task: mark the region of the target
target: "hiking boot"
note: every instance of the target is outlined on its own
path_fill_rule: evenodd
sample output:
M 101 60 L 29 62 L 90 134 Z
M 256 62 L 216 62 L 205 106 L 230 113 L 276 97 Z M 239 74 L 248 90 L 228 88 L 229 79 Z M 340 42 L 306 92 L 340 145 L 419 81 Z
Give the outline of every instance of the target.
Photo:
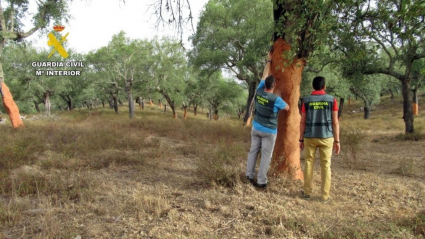
M 323 199 L 322 197 L 321 202 L 325 204 L 329 202 L 330 201 L 330 197 L 326 198 L 328 199 Z
M 252 179 L 247 176 L 246 177 L 246 183 L 252 183 L 250 184 L 255 185 L 255 183 L 254 179 Z
M 255 183 L 254 186 L 258 188 L 263 188 L 263 189 L 267 188 L 267 183 L 265 184 L 261 184 Z
M 311 196 L 307 194 L 306 195 L 304 191 L 301 191 L 301 197 L 305 200 L 310 200 Z

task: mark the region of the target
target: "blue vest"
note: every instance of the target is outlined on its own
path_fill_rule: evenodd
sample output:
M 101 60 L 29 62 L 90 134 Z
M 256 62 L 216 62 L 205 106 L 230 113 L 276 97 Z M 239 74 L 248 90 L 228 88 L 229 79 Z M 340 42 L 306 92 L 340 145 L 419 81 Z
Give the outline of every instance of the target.
M 332 113 L 334 102 L 334 97 L 327 94 L 322 95 L 311 95 L 304 97 L 304 105 L 306 112 L 306 125 L 304 135 L 305 138 L 329 138 L 333 137 L 332 118 Z
M 273 129 L 277 129 L 277 119 L 278 113 L 273 111 L 274 106 L 275 102 L 278 97 L 279 96 L 272 94 L 274 93 L 268 93 L 263 90 L 265 90 L 264 88 L 260 88 L 257 92 L 254 101 L 255 99 L 255 113 L 254 120 L 258 123 L 268 128 Z

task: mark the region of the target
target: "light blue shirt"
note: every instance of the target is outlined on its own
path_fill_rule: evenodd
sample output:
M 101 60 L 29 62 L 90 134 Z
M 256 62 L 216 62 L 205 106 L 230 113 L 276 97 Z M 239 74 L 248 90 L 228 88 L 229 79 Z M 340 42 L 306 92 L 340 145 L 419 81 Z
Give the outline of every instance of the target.
M 277 134 L 277 129 L 271 129 L 260 124 L 254 120 L 253 123 L 253 128 L 258 131 L 267 133 L 276 134 Z M 281 110 L 285 108 L 287 104 L 281 97 L 277 97 L 277 98 L 274 105 L 273 110 L 276 114 L 279 110 Z M 258 84 L 257 90 L 261 88 L 265 88 L 265 81 L 263 80 L 262 79 L 259 85 Z

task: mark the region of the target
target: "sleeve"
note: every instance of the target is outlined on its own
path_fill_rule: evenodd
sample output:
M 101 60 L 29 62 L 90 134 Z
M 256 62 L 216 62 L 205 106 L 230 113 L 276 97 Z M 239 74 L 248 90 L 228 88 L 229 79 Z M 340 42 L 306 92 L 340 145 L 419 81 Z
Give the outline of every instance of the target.
M 274 106 L 279 110 L 281 110 L 285 108 L 287 104 L 281 97 L 278 97 L 275 102 L 275 105 Z
M 333 111 L 338 111 L 338 106 L 336 98 L 334 98 L 333 107 Z
M 263 80 L 261 80 L 257 88 L 257 90 L 262 89 L 260 88 L 265 88 L 265 81 Z

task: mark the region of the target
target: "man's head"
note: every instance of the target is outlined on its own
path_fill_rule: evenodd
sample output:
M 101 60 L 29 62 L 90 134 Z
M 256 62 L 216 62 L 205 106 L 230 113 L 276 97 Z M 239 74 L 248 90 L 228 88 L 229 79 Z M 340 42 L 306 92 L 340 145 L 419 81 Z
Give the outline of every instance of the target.
M 323 90 L 325 89 L 326 81 L 325 83 L 325 78 L 321 76 L 318 76 L 313 79 L 313 83 L 312 83 L 314 90 L 318 91 L 319 90 Z
M 266 77 L 265 82 L 265 88 L 268 90 L 274 89 L 273 88 L 275 85 L 275 77 L 274 79 L 273 75 L 268 75 L 270 76 Z

